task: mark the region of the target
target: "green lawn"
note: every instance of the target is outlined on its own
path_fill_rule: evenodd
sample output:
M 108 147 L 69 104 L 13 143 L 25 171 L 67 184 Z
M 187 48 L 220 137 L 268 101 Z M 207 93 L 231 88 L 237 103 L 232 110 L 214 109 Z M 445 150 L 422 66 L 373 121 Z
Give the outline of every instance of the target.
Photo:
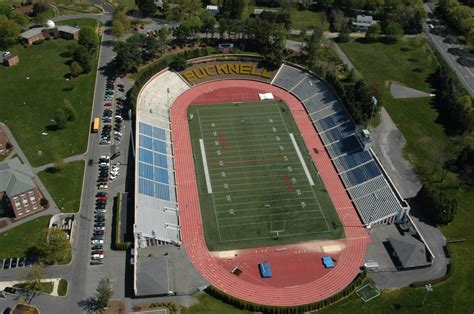
M 67 280 L 62 278 L 59 283 L 58 290 L 58 295 L 61 296 L 66 296 L 67 294 L 68 286 L 68 282 Z
M 460 145 L 445 134 L 442 126 L 436 122 L 438 113 L 432 106 L 430 99 L 394 100 L 386 88 L 384 99 L 385 107 L 407 140 L 404 152 L 408 159 L 414 166 L 420 179 L 434 183 L 457 199 L 459 206 L 458 213 L 453 223 L 440 228 L 447 239 L 470 238 L 474 236 L 474 228 L 472 208 L 474 208 L 474 188 L 461 185 L 454 173 L 449 173 L 445 182 L 439 182 L 440 174 L 439 159 L 443 160 L 449 158 L 454 151 L 460 150 Z M 323 311 L 329 313 L 376 313 L 401 312 L 406 313 L 415 311 L 426 313 L 470 313 L 474 307 L 474 300 L 471 295 L 474 290 L 474 269 L 472 265 L 474 244 L 471 240 L 463 243 L 448 245 L 454 271 L 448 280 L 434 287 L 434 291 L 429 297 L 424 308 L 418 308 L 424 293 L 424 289 L 405 288 L 392 291 L 384 291 L 380 297 L 366 304 L 354 296 Z M 408 86 L 429 92 L 433 89 L 426 80 L 436 67 L 436 58 L 422 40 L 412 39 L 402 41 L 395 45 L 376 44 L 366 45 L 353 42 L 341 44 L 342 48 L 365 78 L 369 81 L 381 82 L 395 80 Z M 424 71 L 412 71 L 417 68 Z M 466 138 L 465 141 L 469 141 L 473 138 Z
M 69 25 L 81 27 L 88 27 L 95 28 L 97 25 L 97 20 L 95 19 L 90 18 L 86 18 L 84 19 L 73 19 L 63 20 L 55 22 L 58 25 Z
M 206 294 L 204 294 L 198 297 L 198 303 L 195 304 L 188 308 L 181 308 L 181 314 L 200 314 L 217 313 L 234 314 L 247 313 L 251 313 L 247 311 L 240 310 L 234 307 L 212 297 Z
M 329 30 L 329 23 L 324 12 L 316 12 L 307 10 L 301 11 L 296 10 L 292 10 L 291 13 L 292 25 L 292 29 L 306 30 L 310 30 L 316 27 L 321 26 L 324 32 Z
M 0 258 L 22 257 L 27 255 L 27 250 L 34 245 L 36 240 L 42 236 L 42 231 L 48 227 L 49 220 L 52 216 L 43 216 L 22 224 L 12 229 L 0 233 Z
M 39 285 L 41 285 L 41 287 L 39 291 L 40 292 L 47 294 L 51 294 L 53 290 L 54 284 L 51 282 L 43 282 Z M 24 290 L 26 289 L 24 289 L 26 285 L 27 284 L 22 283 L 18 284 L 15 284 L 14 287 Z
M 255 103 L 228 104 L 207 106 L 203 105 L 190 106 L 189 111 L 194 117 L 190 122 L 190 128 L 198 182 L 201 209 L 208 248 L 212 251 L 302 242 L 317 239 L 338 239 L 344 236 L 338 216 L 321 180 L 317 175 L 302 138 L 289 110 L 283 102 L 261 102 Z M 293 134 L 305 162 L 314 185 L 312 186 L 305 172 L 289 133 Z M 212 193 L 208 193 L 203 164 L 203 160 L 208 165 Z M 200 147 L 199 139 L 203 139 L 206 154 L 205 161 Z
M 90 116 L 96 73 L 96 62 L 91 73 L 76 78 L 73 91 L 68 89 L 70 83 L 66 79 L 69 72 L 69 59 L 68 48 L 74 42 L 61 39 L 46 41 L 39 45 L 34 45 L 27 47 L 17 45 L 9 49 L 19 55 L 20 63 L 12 68 L 0 67 L 0 93 L 1 97 L 0 118 L 9 127 L 33 166 L 37 166 L 51 162 L 55 153 L 65 157 L 82 153 L 86 150 L 88 134 L 90 127 Z M 52 131 L 47 128 L 54 116 L 54 112 L 69 101 L 77 112 L 77 117 L 73 122 L 69 122 L 64 130 Z M 77 23 L 95 25 L 95 20 L 88 19 L 83 21 L 73 20 L 70 24 Z M 39 156 L 37 151 L 42 151 L 43 155 Z M 48 135 L 41 135 L 44 131 Z
M 79 210 L 83 179 L 84 168 L 85 164 L 84 161 L 76 161 L 74 162 L 64 164 L 60 171 L 53 171 L 47 170 L 43 171 L 38 174 L 41 180 L 46 187 L 61 211 L 69 213 L 76 212 Z
M 101 13 L 102 11 L 101 9 L 96 6 L 93 5 L 88 3 L 73 3 L 69 4 L 58 4 L 57 6 L 59 9 L 59 14 L 62 15 L 71 15 L 81 13 Z

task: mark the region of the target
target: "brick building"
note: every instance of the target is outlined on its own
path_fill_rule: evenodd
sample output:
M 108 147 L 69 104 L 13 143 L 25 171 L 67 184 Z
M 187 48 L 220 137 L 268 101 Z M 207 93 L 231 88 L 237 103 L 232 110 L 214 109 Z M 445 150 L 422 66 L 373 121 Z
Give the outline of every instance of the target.
M 42 195 L 33 180 L 34 175 L 30 168 L 21 163 L 20 159 L 16 157 L 0 163 L 0 205 L 4 216 L 7 215 L 12 215 L 16 218 L 23 218 L 44 209 L 40 204 L 40 202 Z
M 20 34 L 20 35 L 24 42 L 30 45 L 37 41 L 42 40 L 54 38 L 72 39 L 77 40 L 79 35 L 80 28 L 75 27 L 67 25 L 61 25 L 56 27 L 55 23 L 53 21 L 49 20 L 44 27 L 40 27 L 32 28 Z

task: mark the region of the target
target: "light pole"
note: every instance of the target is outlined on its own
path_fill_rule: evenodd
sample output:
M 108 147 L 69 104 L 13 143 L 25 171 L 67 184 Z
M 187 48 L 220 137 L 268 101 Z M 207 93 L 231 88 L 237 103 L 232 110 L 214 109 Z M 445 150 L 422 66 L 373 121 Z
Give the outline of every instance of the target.
M 433 291 L 432 285 L 430 284 L 426 284 L 428 285 L 425 285 L 426 292 L 421 306 L 423 307 L 427 298 L 428 294 L 428 293 Z
M 372 97 L 372 105 L 373 103 L 372 108 L 371 115 L 369 121 L 368 128 L 370 127 L 373 115 L 378 102 L 376 98 L 373 95 Z

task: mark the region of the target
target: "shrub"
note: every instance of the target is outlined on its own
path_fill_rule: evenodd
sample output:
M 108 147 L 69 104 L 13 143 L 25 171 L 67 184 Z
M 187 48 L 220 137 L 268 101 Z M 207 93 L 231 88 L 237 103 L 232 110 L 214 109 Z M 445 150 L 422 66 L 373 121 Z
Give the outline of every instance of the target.
M 41 198 L 40 201 L 40 205 L 45 208 L 47 208 L 49 204 L 49 201 L 45 198 Z
M 13 148 L 13 145 L 9 142 L 7 142 L 5 146 L 7 150 L 9 150 Z
M 39 45 L 43 43 L 45 41 L 43 40 L 39 40 L 34 42 L 33 41 L 33 45 Z

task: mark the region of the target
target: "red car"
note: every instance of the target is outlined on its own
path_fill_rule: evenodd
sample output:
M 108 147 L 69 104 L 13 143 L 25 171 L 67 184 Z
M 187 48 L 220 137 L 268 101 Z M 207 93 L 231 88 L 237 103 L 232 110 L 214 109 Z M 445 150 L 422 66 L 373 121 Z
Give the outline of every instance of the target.
M 91 252 L 92 255 L 97 254 L 104 254 L 104 251 L 102 250 L 95 250 Z
M 110 102 L 108 102 L 103 105 L 105 106 L 112 106 L 112 103 Z
M 98 202 L 99 201 L 104 200 L 102 201 L 106 201 L 109 199 L 105 196 L 100 196 L 102 197 L 97 197 Z

